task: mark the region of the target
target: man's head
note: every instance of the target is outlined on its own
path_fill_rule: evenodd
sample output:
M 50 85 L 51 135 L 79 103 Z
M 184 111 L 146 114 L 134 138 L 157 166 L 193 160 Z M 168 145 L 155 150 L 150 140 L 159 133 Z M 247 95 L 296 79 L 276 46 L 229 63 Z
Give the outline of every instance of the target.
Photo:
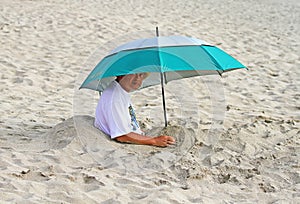
M 122 88 L 128 92 L 131 92 L 137 90 L 142 84 L 143 80 L 149 76 L 149 73 L 139 73 L 135 74 L 132 74 L 119 76 L 118 75 L 117 80 L 122 87 Z

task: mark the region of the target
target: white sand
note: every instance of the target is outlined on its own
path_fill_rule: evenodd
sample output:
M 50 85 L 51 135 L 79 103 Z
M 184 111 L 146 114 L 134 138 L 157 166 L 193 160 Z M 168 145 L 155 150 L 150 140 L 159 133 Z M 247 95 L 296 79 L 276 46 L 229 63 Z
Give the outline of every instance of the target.
M 300 203 L 300 168 L 299 164 L 300 132 L 300 68 L 299 51 L 300 33 L 300 4 L 298 0 L 226 1 L 146 1 L 102 1 L 26 0 L 2 0 L 0 6 L 0 66 L 1 70 L 0 171 L 0 203 L 234 203 Z M 249 67 L 249 71 L 241 70 L 224 74 L 223 78 L 216 76 L 197 77 L 169 83 L 166 87 L 168 114 L 170 125 L 167 131 L 178 139 L 177 145 L 167 148 L 160 148 L 116 143 L 109 140 L 92 126 L 95 103 L 98 97 L 94 91 L 78 90 L 79 85 L 91 70 L 97 59 L 119 44 L 136 38 L 155 36 L 155 26 L 159 26 L 161 35 L 178 34 L 196 37 L 217 45 Z M 159 86 L 138 91 L 132 96 L 139 119 L 147 131 L 153 134 L 161 130 L 163 119 Z

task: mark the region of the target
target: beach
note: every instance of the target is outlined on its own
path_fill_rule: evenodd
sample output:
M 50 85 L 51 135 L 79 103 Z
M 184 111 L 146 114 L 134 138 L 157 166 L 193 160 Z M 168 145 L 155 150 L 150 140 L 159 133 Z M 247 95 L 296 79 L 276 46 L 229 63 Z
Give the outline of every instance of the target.
M 117 1 L 97 0 L 68 1 L 60 0 L 1 0 L 0 30 L 1 106 L 0 135 L 0 203 L 300 203 L 300 102 L 300 19 L 300 2 L 295 0 L 203 1 L 186 1 L 156 0 L 151 2 L 138 0 Z M 201 39 L 219 47 L 243 63 L 248 69 L 236 70 L 220 75 L 203 76 L 173 81 L 165 85 L 168 120 L 168 127 L 164 128 L 161 93 L 160 85 L 132 92 L 132 100 L 141 125 L 150 136 L 162 133 L 173 135 L 177 141 L 175 145 L 165 148 L 117 143 L 93 127 L 95 109 L 99 96 L 97 92 L 78 88 L 99 60 L 120 44 L 140 38 L 155 37 L 155 29 L 158 25 L 161 36 L 172 35 L 184 35 Z

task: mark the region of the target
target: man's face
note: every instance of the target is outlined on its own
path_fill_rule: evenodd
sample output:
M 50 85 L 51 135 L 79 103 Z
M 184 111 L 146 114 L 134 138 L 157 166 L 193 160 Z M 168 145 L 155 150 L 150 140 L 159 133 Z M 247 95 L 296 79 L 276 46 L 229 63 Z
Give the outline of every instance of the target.
M 146 78 L 147 74 L 145 73 L 139 73 L 137 74 L 132 74 L 126 75 L 121 79 L 120 84 L 127 92 L 131 92 L 138 89 L 142 84 L 143 80 Z

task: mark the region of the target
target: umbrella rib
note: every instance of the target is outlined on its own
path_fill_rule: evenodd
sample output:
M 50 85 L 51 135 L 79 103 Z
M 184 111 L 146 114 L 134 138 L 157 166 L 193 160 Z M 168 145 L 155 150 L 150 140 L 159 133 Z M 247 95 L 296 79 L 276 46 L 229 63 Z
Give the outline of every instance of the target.
M 208 55 L 209 55 L 210 58 L 217 66 L 218 67 L 223 71 L 224 71 L 222 67 L 215 59 L 207 50 L 202 48 L 203 51 L 204 49 L 204 52 Z M 219 72 L 219 70 L 217 70 L 220 75 L 221 75 Z M 213 45 L 212 47 L 214 47 Z

